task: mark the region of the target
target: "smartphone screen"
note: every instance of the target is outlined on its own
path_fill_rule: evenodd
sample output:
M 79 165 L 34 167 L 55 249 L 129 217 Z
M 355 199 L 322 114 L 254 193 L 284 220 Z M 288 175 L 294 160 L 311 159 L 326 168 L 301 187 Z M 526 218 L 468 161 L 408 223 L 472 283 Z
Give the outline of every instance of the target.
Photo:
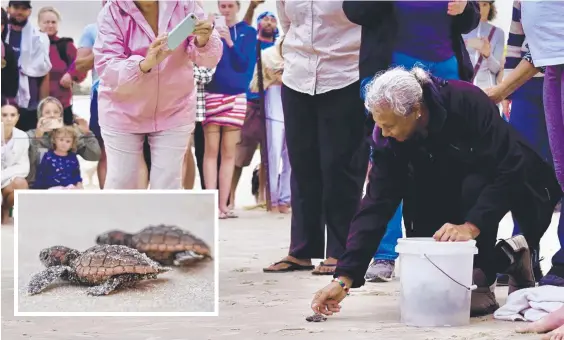
M 225 27 L 227 26 L 225 17 L 223 16 L 219 16 L 215 17 L 215 26 L 220 27 Z

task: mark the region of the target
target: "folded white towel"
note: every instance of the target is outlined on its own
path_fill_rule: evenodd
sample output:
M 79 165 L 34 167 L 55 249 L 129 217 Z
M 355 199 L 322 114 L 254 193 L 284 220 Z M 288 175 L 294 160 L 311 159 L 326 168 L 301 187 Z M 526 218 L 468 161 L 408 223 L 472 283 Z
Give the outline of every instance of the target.
M 495 319 L 511 321 L 536 321 L 542 318 L 548 314 L 564 306 L 564 287 L 548 286 L 538 286 L 540 287 L 528 288 L 519 290 L 509 295 L 505 305 L 499 308 L 494 314 Z

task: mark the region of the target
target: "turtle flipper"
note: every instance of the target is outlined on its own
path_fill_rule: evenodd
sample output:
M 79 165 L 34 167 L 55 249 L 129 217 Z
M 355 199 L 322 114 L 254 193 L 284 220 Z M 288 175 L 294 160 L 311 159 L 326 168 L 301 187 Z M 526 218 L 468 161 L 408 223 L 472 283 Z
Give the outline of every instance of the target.
M 87 293 L 88 295 L 97 296 L 107 295 L 113 291 L 121 285 L 127 281 L 125 277 L 129 275 L 121 275 L 115 276 L 110 278 L 102 284 L 88 288 Z
M 28 294 L 33 295 L 38 294 L 57 279 L 60 278 L 69 273 L 73 270 L 67 266 L 53 266 L 33 275 L 29 283 L 27 288 Z
M 175 254 L 174 265 L 179 266 L 181 266 L 188 265 L 201 260 L 207 257 L 208 256 L 198 254 L 192 251 L 183 251 L 185 252 L 180 252 Z

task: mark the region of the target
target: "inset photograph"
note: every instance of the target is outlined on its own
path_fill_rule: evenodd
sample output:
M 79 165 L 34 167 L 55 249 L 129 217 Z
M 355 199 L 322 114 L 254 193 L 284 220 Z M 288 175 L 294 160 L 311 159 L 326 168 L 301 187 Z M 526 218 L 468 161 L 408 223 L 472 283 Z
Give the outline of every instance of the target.
M 15 293 L 14 298 L 15 316 L 54 315 L 155 315 L 169 314 L 193 316 L 216 316 L 218 312 L 218 271 L 217 246 L 218 237 L 217 194 L 213 191 L 159 191 L 155 190 L 99 191 L 38 191 L 16 191 L 14 214 Z

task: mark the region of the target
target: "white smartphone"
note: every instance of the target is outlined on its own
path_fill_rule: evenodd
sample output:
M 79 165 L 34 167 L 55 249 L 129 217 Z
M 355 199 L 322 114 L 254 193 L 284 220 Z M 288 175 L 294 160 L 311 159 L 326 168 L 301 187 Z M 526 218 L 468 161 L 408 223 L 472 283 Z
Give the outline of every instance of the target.
M 172 31 L 168 33 L 168 47 L 171 51 L 175 49 L 185 40 L 193 33 L 196 24 L 198 20 L 195 14 L 191 13 L 176 26 Z
M 214 22 L 216 27 L 227 27 L 226 20 L 225 16 L 220 16 L 222 15 L 215 17 L 215 22 Z

